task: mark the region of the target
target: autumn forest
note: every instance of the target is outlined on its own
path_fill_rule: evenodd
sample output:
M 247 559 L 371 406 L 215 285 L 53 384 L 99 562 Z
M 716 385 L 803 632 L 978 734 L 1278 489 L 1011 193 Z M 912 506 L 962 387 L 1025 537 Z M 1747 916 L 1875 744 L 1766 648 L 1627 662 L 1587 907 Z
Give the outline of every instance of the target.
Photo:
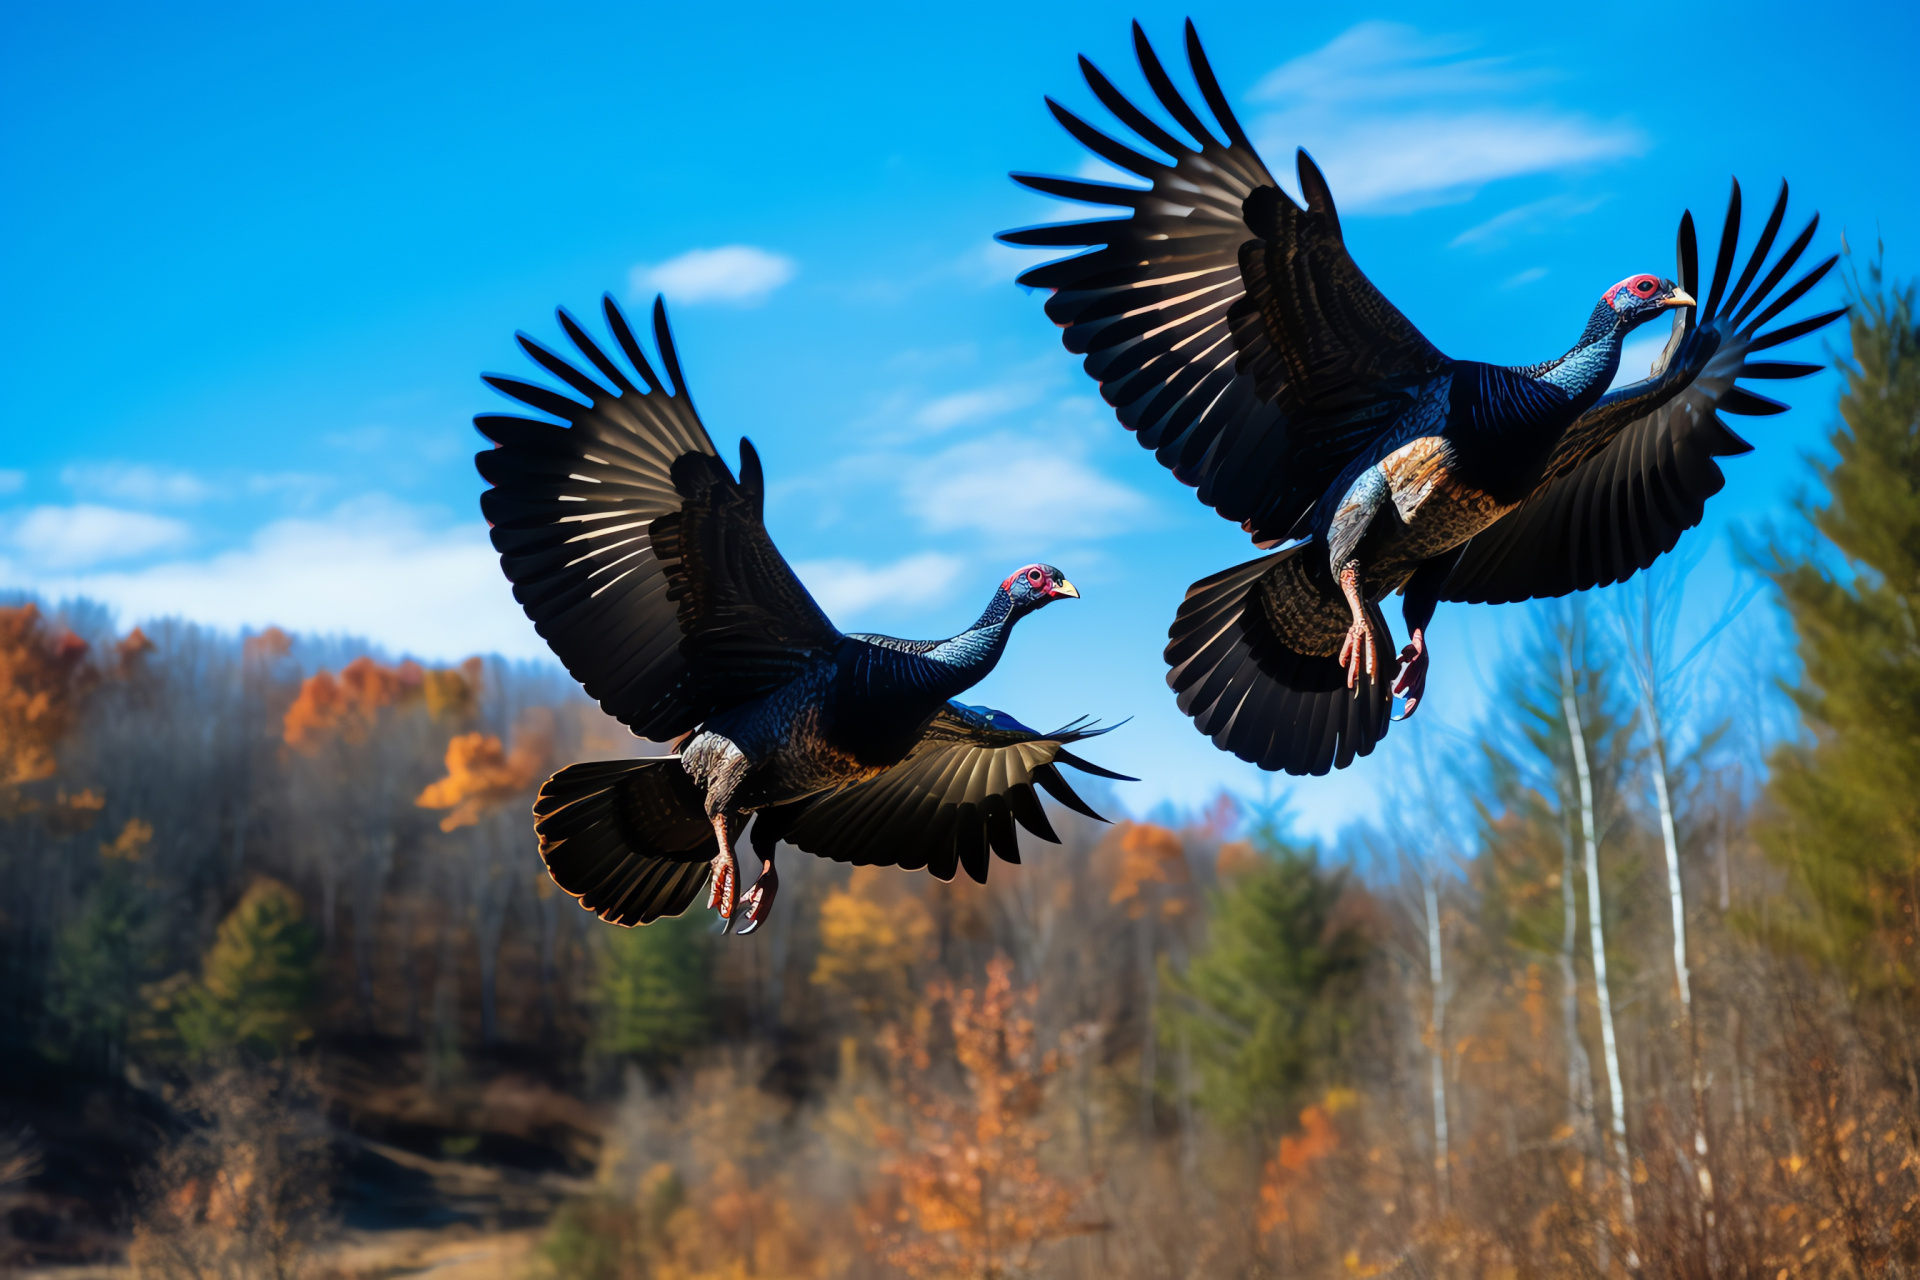
M 1861 271 L 1829 464 L 1809 470 L 1804 521 L 1747 538 L 1738 551 L 1760 594 L 1724 626 L 1675 641 L 1684 562 L 1588 597 L 1503 614 L 1513 640 L 1500 695 L 1470 736 L 1415 721 L 1395 736 L 1394 802 L 1326 848 L 1291 833 L 1281 791 L 1108 826 L 1050 807 L 1060 839 L 979 884 L 789 856 L 781 910 L 752 938 L 721 937 L 704 909 L 632 931 L 601 924 L 552 885 L 534 852 L 532 794 L 560 764 L 657 750 L 599 712 L 557 668 L 490 659 L 427 667 L 336 638 L 117 620 L 85 601 L 0 600 L 0 1263 L 162 1277 L 423 1275 L 446 1240 L 495 1249 L 487 1276 L 638 1277 L 1907 1276 L 1920 1272 L 1920 638 L 1920 327 L 1912 294 Z M 1785 638 L 1772 668 L 1734 642 L 1759 614 Z

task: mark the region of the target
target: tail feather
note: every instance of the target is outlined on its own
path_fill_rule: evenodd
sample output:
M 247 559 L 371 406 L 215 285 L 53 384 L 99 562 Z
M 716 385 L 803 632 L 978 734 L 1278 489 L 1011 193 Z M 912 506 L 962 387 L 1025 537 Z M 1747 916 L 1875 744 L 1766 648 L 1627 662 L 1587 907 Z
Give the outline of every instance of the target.
M 1326 635 L 1345 610 L 1344 603 L 1326 598 L 1295 558 L 1303 548 L 1293 547 L 1214 575 L 1192 585 L 1169 632 L 1168 682 L 1178 696 L 1178 705 L 1217 746 L 1265 769 L 1298 774 L 1325 774 L 1371 752 L 1390 724 L 1394 654 L 1382 654 L 1382 670 L 1370 677 L 1363 670 L 1356 689 L 1347 689 L 1344 667 L 1326 650 Z M 1376 605 L 1367 606 L 1380 634 L 1390 634 Z
M 628 927 L 684 912 L 706 882 L 716 844 L 699 789 L 674 756 L 631 760 L 584 762 L 560 770 L 543 785 L 533 809 L 541 856 L 554 882 L 602 919 Z

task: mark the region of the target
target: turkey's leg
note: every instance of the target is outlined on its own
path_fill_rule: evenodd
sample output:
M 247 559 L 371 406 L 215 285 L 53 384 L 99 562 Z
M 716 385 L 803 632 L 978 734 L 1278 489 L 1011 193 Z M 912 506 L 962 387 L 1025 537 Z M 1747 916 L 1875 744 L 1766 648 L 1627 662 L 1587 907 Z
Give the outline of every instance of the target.
M 740 906 L 745 915 L 745 920 L 736 931 L 741 935 L 751 934 L 764 922 L 770 913 L 779 886 L 779 882 L 772 855 L 768 853 L 762 857 L 762 868 L 760 876 L 741 898 Z
M 717 911 L 730 929 L 739 887 L 739 874 L 737 858 L 733 849 L 727 814 L 723 811 L 710 817 L 718 843 L 718 851 L 712 861 L 711 886 L 708 906 Z
M 1377 675 L 1379 667 L 1379 654 L 1389 648 L 1386 638 L 1376 636 L 1362 593 L 1359 580 L 1360 561 L 1356 558 L 1346 562 L 1339 575 L 1339 583 L 1352 612 L 1353 620 L 1339 653 L 1339 660 L 1347 671 L 1347 687 L 1356 688 L 1362 668 L 1370 678 Z
M 1406 719 L 1412 715 L 1423 699 L 1429 664 L 1429 652 L 1424 634 L 1433 617 L 1443 589 L 1466 548 L 1464 542 L 1460 547 L 1423 563 L 1403 588 L 1404 615 L 1411 640 L 1399 655 L 1400 668 L 1392 690 L 1395 695 L 1405 697 L 1405 707 L 1398 719 Z

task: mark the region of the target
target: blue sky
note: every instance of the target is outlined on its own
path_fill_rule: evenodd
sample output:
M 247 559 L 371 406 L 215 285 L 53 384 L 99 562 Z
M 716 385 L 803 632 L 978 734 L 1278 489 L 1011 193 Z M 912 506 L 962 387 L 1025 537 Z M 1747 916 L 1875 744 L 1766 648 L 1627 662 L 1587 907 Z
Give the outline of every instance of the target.
M 512 332 L 555 338 L 554 304 L 587 314 L 605 289 L 637 306 L 664 287 L 697 404 L 724 452 L 750 434 L 767 461 L 773 534 L 842 627 L 923 636 L 959 630 L 1007 571 L 1036 558 L 1060 565 L 1086 596 L 1025 623 L 1004 666 L 975 694 L 1037 725 L 1085 712 L 1134 721 L 1103 742 L 1099 759 L 1147 779 L 1121 795 L 1136 810 L 1259 788 L 1258 776 L 1193 734 L 1162 685 L 1164 630 L 1188 582 L 1249 556 L 1238 532 L 1203 509 L 1114 423 L 1014 272 L 1037 257 L 993 245 L 992 231 L 1059 217 L 1063 208 L 1008 183 L 1008 169 L 1097 173 L 1042 108 L 1043 92 L 1103 120 L 1074 67 L 1082 51 L 1133 92 L 1127 21 L 1137 14 L 1171 62 L 1191 11 L 1226 89 L 1274 170 L 1305 143 L 1327 171 L 1361 266 L 1445 352 L 1519 363 L 1562 351 L 1605 286 L 1642 269 L 1668 274 L 1681 208 L 1715 228 L 1734 173 L 1757 205 L 1789 176 L 1795 214 L 1821 210 L 1820 253 L 1884 236 L 1896 276 L 1920 263 L 1920 132 L 1911 98 L 1920 22 L 1913 5 L 1645 5 L 1109 6 L 562 6 L 6 6 L 0 27 L 0 353 L 9 392 L 0 425 L 0 587 L 104 599 L 129 623 L 163 612 L 217 624 L 352 632 L 428 659 L 544 653 L 492 563 L 477 510 L 471 414 L 499 407 L 479 372 L 528 373 Z M 1698 532 L 1697 613 L 1733 591 L 1729 531 L 1783 519 L 1832 415 L 1832 379 L 1786 384 L 1793 414 L 1738 423 L 1753 442 Z M 1521 612 L 1443 606 L 1435 630 L 1435 727 L 1469 725 Z M 1326 832 L 1388 774 L 1377 755 L 1342 778 L 1283 785 L 1303 826 Z

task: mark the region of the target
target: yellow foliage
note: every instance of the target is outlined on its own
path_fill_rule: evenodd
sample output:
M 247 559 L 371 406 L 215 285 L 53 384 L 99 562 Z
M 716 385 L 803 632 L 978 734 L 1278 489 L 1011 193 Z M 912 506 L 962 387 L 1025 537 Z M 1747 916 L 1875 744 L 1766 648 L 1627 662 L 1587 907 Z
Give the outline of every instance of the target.
M 901 878 L 880 867 L 856 867 L 847 888 L 830 893 L 820 906 L 821 946 L 810 981 L 848 996 L 862 1013 L 879 1014 L 904 999 L 910 969 L 925 958 L 934 927 L 926 907 L 908 891 Z

